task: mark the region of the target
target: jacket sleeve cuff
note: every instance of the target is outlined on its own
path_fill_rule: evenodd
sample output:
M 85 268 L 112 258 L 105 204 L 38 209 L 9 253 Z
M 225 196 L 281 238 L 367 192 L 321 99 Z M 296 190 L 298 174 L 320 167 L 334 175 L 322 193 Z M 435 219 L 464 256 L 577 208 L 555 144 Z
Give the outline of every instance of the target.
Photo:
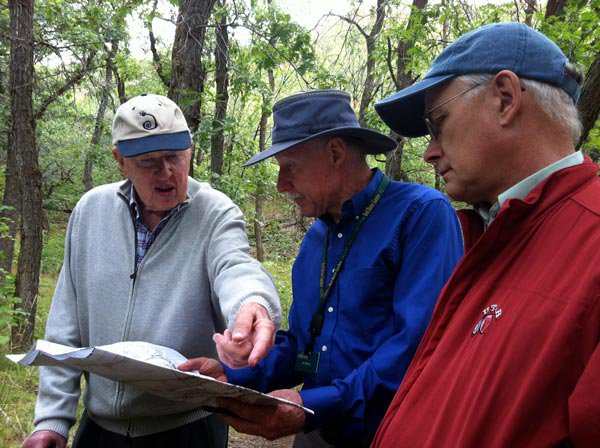
M 334 421 L 342 410 L 343 406 L 342 398 L 338 387 L 330 386 L 319 387 L 300 391 L 300 395 L 303 401 L 303 406 L 313 410 L 315 414 L 306 413 L 306 419 L 305 432 L 307 432 L 327 425 L 329 422 Z
M 69 420 L 63 419 L 47 419 L 43 420 L 36 425 L 33 432 L 45 430 L 49 430 L 57 433 L 64 437 L 68 440 L 69 436 L 69 430 L 73 423 Z
M 256 303 L 263 306 L 267 311 L 271 320 L 273 323 L 276 331 L 280 328 L 281 322 L 281 315 L 273 310 L 273 309 L 267 300 L 263 297 L 257 295 L 253 295 L 246 298 L 242 300 L 238 309 L 238 313 L 241 308 L 247 303 Z M 230 321 L 230 328 L 232 331 L 235 324 L 235 319 L 232 321 Z

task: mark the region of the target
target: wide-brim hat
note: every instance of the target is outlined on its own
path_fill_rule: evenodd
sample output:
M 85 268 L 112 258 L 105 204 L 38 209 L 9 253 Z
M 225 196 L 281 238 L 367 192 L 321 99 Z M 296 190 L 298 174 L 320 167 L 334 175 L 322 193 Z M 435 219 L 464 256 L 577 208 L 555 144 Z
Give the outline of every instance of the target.
M 425 95 L 428 90 L 458 76 L 472 74 L 495 74 L 503 70 L 510 70 L 521 78 L 535 80 L 556 86 L 566 91 L 576 104 L 580 91 L 579 83 L 569 75 L 565 69 L 568 60 L 559 47 L 546 36 L 524 24 L 513 22 L 504 22 L 487 25 L 467 33 L 445 48 L 433 62 L 430 69 L 422 80 L 398 92 L 387 97 L 375 104 L 376 111 L 387 125 L 398 134 L 408 137 L 416 137 L 426 135 L 428 131 L 423 118 L 425 111 Z
M 155 151 L 178 151 L 185 150 L 191 147 L 191 138 L 189 129 L 184 115 L 180 108 L 173 101 L 166 97 L 154 94 L 144 94 L 133 98 L 121 105 L 117 110 L 113 121 L 112 132 L 113 143 L 118 149 L 120 154 L 124 157 L 131 157 Z
M 350 95 L 342 91 L 329 89 L 304 92 L 287 97 L 277 102 L 273 107 L 273 113 L 272 146 L 259 153 L 246 162 L 243 166 L 250 166 L 293 147 L 319 137 L 332 136 L 344 136 L 357 138 L 364 143 L 364 151 L 368 154 L 380 154 L 393 150 L 397 144 L 393 139 L 379 132 L 361 127 L 353 110 L 350 103 Z

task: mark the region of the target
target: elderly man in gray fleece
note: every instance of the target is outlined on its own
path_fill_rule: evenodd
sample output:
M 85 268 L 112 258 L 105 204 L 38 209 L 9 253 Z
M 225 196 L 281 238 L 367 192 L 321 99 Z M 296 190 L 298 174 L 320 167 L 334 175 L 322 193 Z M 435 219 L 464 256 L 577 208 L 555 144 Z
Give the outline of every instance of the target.
M 54 295 L 46 329 L 46 340 L 77 347 L 102 345 L 122 341 L 145 341 L 173 348 L 189 358 L 218 356 L 212 338 L 226 335 L 231 344 L 220 347 L 221 360 L 237 365 L 253 365 L 264 356 L 272 344 L 274 332 L 281 322 L 281 307 L 272 279 L 259 263 L 250 257 L 242 214 L 227 196 L 189 177 L 192 144 L 188 127 L 180 108 L 167 98 L 157 95 L 141 95 L 119 106 L 113 122 L 113 152 L 126 181 L 97 187 L 84 195 L 71 214 L 66 236 L 64 263 Z M 73 447 L 226 447 L 227 427 L 219 418 L 189 404 L 166 400 L 96 375 L 84 373 L 86 380 L 85 409 Z M 24 447 L 66 447 L 70 427 L 76 422 L 75 413 L 80 391 L 81 371 L 71 368 L 41 367 L 34 433 L 25 441 Z

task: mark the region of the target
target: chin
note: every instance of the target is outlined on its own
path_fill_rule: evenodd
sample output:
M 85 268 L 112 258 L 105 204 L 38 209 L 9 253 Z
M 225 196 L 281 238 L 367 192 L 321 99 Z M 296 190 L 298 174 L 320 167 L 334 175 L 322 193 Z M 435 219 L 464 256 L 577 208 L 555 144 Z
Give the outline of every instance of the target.
M 446 184 L 444 191 L 451 199 L 457 201 L 468 202 L 467 198 L 464 190 L 454 188 L 450 185 Z

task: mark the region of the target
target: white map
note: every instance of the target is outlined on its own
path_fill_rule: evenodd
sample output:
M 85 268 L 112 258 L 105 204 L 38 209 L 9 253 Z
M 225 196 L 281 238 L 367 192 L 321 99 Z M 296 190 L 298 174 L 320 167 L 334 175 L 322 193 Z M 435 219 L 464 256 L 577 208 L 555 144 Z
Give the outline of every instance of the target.
M 5 355 L 12 361 L 29 366 L 72 366 L 117 381 L 132 385 L 151 393 L 172 400 L 189 402 L 213 411 L 217 406 L 217 398 L 223 397 L 236 399 L 250 404 L 263 405 L 274 405 L 283 403 L 303 409 L 305 412 L 313 414 L 313 411 L 290 401 L 270 396 L 251 389 L 220 381 L 195 371 L 181 371 L 175 367 L 188 359 L 176 351 L 166 347 L 145 342 L 135 341 L 121 342 L 109 345 L 85 348 L 74 348 L 39 339 L 28 353 L 17 355 Z

